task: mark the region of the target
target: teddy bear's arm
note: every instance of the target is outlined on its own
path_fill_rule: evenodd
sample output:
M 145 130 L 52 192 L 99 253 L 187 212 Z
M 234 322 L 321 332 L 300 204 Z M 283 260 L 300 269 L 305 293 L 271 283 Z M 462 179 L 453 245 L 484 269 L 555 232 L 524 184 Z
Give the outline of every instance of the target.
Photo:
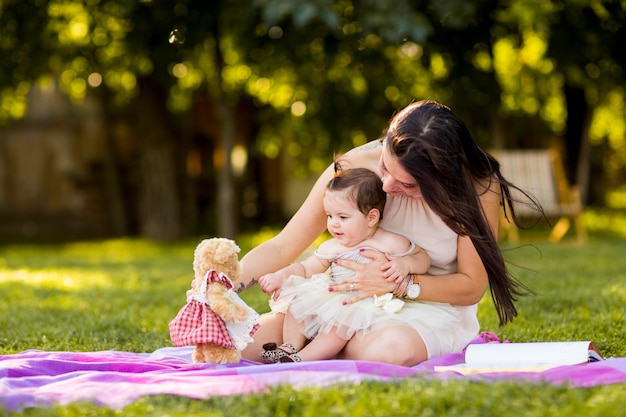
M 246 307 L 232 300 L 225 286 L 220 283 L 210 283 L 207 289 L 206 296 L 207 302 L 210 308 L 225 321 L 237 323 L 245 321 L 248 317 L 248 311 Z

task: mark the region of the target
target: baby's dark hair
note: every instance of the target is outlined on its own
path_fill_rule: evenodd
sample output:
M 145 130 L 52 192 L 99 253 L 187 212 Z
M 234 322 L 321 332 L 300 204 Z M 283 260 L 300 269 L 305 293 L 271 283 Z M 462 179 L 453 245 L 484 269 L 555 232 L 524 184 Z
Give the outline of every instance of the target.
M 356 168 L 341 170 L 338 164 L 335 162 L 335 175 L 329 182 L 327 186 L 327 190 L 332 191 L 339 191 L 348 190 L 348 195 L 356 204 L 360 212 L 367 215 L 371 209 L 378 209 L 380 216 L 380 220 L 382 220 L 384 208 L 386 201 L 386 194 L 382 188 L 382 181 L 378 175 L 369 169 L 361 168 Z

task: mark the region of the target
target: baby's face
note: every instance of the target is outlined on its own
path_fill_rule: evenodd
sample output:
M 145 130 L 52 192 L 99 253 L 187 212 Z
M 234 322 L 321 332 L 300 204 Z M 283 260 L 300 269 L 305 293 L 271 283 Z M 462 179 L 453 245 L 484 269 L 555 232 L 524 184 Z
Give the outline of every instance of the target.
M 323 201 L 324 208 L 327 215 L 327 229 L 334 238 L 345 247 L 351 247 L 360 243 L 370 235 L 370 231 L 371 225 L 368 220 L 367 216 L 358 209 L 355 202 L 348 196 L 348 192 L 344 190 L 339 191 L 329 190 L 325 193 Z

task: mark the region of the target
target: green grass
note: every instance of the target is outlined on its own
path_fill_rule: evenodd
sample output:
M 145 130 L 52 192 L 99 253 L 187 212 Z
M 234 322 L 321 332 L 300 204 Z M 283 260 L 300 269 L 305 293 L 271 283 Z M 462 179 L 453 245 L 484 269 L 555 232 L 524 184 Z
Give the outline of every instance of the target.
M 148 352 L 170 344 L 167 324 L 184 302 L 184 295 L 193 277 L 191 262 L 197 239 L 172 245 L 129 239 L 56 245 L 17 245 L 0 247 L 0 350 L 0 354 L 10 354 L 29 349 L 82 351 L 117 350 Z M 268 416 L 313 415 L 422 416 L 461 415 L 466 416 L 621 415 L 626 403 L 626 384 L 574 389 L 563 386 L 552 386 L 506 381 L 487 383 L 464 381 L 439 381 L 416 376 L 394 383 L 369 382 L 325 388 L 293 389 L 287 386 L 277 387 L 262 395 L 219 397 L 203 401 L 171 396 L 144 397 L 120 411 L 89 404 L 77 404 L 46 409 L 30 409 L 20 413 L 3 412 L 2 415 L 49 416 Z M 524 243 L 514 246 L 503 244 L 503 249 L 513 274 L 536 291 L 537 295 L 519 299 L 519 318 L 500 330 L 497 325 L 497 317 L 489 298 L 482 300 L 478 315 L 484 330 L 492 331 L 513 342 L 536 341 L 594 340 L 605 356 L 626 356 L 624 308 L 626 297 L 626 238 L 610 224 L 591 228 L 591 240 L 582 246 L 569 239 L 557 246 L 533 238 L 534 243 Z M 241 295 L 258 312 L 268 311 L 265 296 L 255 289 Z M 242 237 L 237 240 L 244 252 L 270 236 L 272 230 Z M 585 219 L 590 224 L 605 224 L 593 221 L 600 214 L 592 214 Z

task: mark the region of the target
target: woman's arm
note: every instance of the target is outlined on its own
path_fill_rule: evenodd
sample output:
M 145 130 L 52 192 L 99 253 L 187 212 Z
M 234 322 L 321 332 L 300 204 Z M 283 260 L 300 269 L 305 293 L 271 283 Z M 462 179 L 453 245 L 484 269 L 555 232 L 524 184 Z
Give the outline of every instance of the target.
M 479 256 L 471 240 L 468 236 L 459 236 L 458 241 L 458 268 L 456 273 L 440 276 L 422 275 L 418 275 L 414 281 L 415 283 L 419 282 L 421 287 L 419 299 L 423 300 L 448 303 L 458 305 L 471 305 L 477 303 L 482 297 L 487 289 L 488 281 L 487 273 Z
M 260 276 L 279 270 L 295 260 L 301 254 L 323 233 L 326 227 L 326 214 L 323 207 L 323 196 L 328 183 L 333 176 L 334 168 L 331 164 L 319 177 L 308 196 L 296 213 L 278 235 L 255 248 L 246 254 L 241 261 L 243 269 L 239 283 L 238 292 L 257 284 Z M 373 141 L 351 150 L 340 158 L 343 168 L 364 167 L 376 170 L 380 153 L 380 141 Z
M 242 268 L 242 274 L 238 282 L 237 292 L 244 290 L 257 284 L 260 276 L 279 270 L 292 262 L 322 234 L 326 226 L 326 216 L 322 202 L 327 183 L 332 178 L 333 170 L 330 166 L 320 176 L 302 205 L 279 234 L 248 252 L 241 260 Z
M 482 297 L 487 287 L 488 277 L 482 262 L 469 237 L 465 236 L 459 236 L 457 253 L 458 259 L 458 269 L 456 273 L 445 275 L 416 275 L 415 283 L 419 283 L 421 288 L 419 300 L 447 303 L 459 305 L 471 305 L 477 303 Z M 389 282 L 381 276 L 380 268 L 386 261 L 385 255 L 377 252 L 365 250 L 362 254 L 373 259 L 371 263 L 363 264 L 343 259 L 338 259 L 337 263 L 355 271 L 355 275 L 330 285 L 330 291 L 349 291 L 351 282 L 358 293 L 347 301 L 348 305 L 361 299 L 394 291 L 398 285 L 394 282 Z
M 416 275 L 415 283 L 419 282 L 421 288 L 419 300 L 441 302 L 459 305 L 471 305 L 477 303 L 485 293 L 488 283 L 488 278 L 486 270 L 469 236 L 459 236 L 457 252 L 457 272 L 451 274 L 434 276 L 428 275 Z M 331 291 L 348 291 L 350 283 L 355 283 L 358 294 L 347 302 L 351 303 L 367 297 L 394 291 L 396 283 L 385 282 L 375 268 L 379 268 L 385 262 L 384 255 L 365 250 L 364 254 L 374 260 L 368 264 L 358 264 L 352 261 L 340 260 L 340 264 L 354 270 L 356 275 L 345 280 L 334 283 L 331 287 Z M 499 187 L 498 183 L 492 183 L 489 190 L 480 194 L 481 203 L 485 217 L 493 233 L 497 233 L 499 210 Z

